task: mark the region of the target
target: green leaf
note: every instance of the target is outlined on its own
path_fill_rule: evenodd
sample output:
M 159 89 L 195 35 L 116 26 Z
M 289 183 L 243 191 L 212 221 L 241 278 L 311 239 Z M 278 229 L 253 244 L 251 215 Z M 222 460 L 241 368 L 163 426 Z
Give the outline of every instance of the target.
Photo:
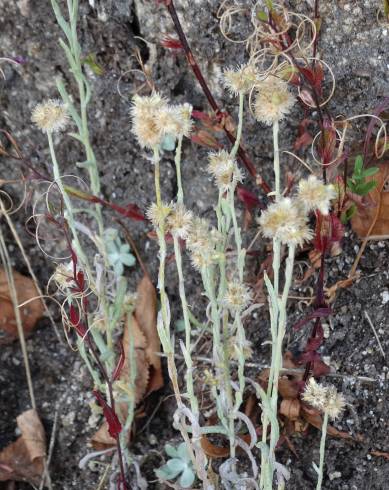
M 273 8 L 273 4 L 272 0 L 266 0 L 265 3 L 269 10 L 272 10 Z
M 183 488 L 187 488 L 191 487 L 195 479 L 195 475 L 193 470 L 189 467 L 187 467 L 183 472 L 180 478 L 179 479 L 179 485 Z
M 363 166 L 363 157 L 360 155 L 358 155 L 355 160 L 354 170 L 354 174 L 358 174 L 357 175 L 361 174 Z
M 358 184 L 356 191 L 357 194 L 363 196 L 367 195 L 368 193 L 376 187 L 377 183 L 376 181 L 369 181 L 369 182 Z
M 81 60 L 84 65 L 88 65 L 91 69 L 95 75 L 100 76 L 104 75 L 105 72 L 103 67 L 97 62 L 96 55 L 95 53 L 91 53 Z
M 377 167 L 371 167 L 367 169 L 364 169 L 363 172 L 363 176 L 364 178 L 372 176 L 376 174 L 379 170 L 379 168 Z
M 344 212 L 343 212 L 341 216 L 341 220 L 342 224 L 346 224 L 352 217 L 356 212 L 357 210 L 357 208 L 355 204 L 353 204 Z
M 177 476 L 178 476 L 178 474 L 185 470 L 186 466 L 186 462 L 179 458 L 174 458 L 167 461 L 166 465 L 172 473 L 175 473 L 175 476 L 173 478 Z
M 177 449 L 173 446 L 169 444 L 165 444 L 164 448 L 166 453 L 166 454 L 172 458 L 174 458 L 178 456 L 177 453 Z
M 257 18 L 262 21 L 267 22 L 268 20 L 268 14 L 266 12 L 262 11 L 258 11 L 257 14 Z
M 191 461 L 188 449 L 185 442 L 182 442 L 178 447 L 177 451 L 178 457 L 187 462 L 189 462 Z

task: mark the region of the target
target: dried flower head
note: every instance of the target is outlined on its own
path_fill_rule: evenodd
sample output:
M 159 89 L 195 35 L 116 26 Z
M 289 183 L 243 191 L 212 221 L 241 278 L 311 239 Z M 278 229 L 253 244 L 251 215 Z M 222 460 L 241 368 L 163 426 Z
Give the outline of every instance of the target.
M 55 282 L 57 286 L 60 290 L 64 290 L 72 286 L 73 276 L 73 264 L 71 261 L 67 263 L 60 263 L 58 264 L 52 277 Z
M 61 101 L 57 99 L 51 99 L 47 101 L 36 105 L 32 112 L 31 120 L 41 130 L 46 133 L 58 132 L 65 129 L 69 121 L 69 116 L 65 104 Z
M 188 236 L 190 229 L 193 216 L 192 212 L 187 210 L 183 205 L 179 204 L 175 204 L 171 212 L 167 218 L 167 222 L 168 228 L 172 235 L 184 240 L 186 240 Z
M 241 65 L 233 69 L 228 69 L 223 72 L 223 77 L 225 86 L 231 93 L 235 95 L 242 94 L 248 94 L 258 81 L 258 74 L 256 69 L 253 64 L 248 63 L 248 64 Z
M 196 251 L 196 250 L 209 249 L 210 245 L 210 223 L 205 219 L 197 217 L 193 217 L 186 242 L 187 247 L 191 250 Z
M 326 401 L 323 407 L 323 411 L 327 413 L 330 419 L 334 420 L 340 417 L 344 411 L 345 405 L 345 400 L 342 394 L 337 392 L 336 388 L 333 386 L 329 386 L 328 389 Z
M 157 112 L 155 116 L 155 123 L 162 136 L 169 136 L 175 139 L 182 136 L 189 137 L 192 126 L 191 115 L 193 107 L 189 104 L 185 103 L 186 104 L 168 106 Z
M 336 192 L 333 185 L 326 185 L 314 175 L 310 175 L 307 179 L 300 180 L 298 187 L 298 199 L 300 200 L 307 212 L 314 210 L 319 210 L 324 215 L 328 214 L 330 206 L 330 201 L 336 197 Z
M 209 163 L 208 168 L 208 172 L 212 175 L 217 186 L 222 192 L 235 189 L 237 183 L 242 181 L 243 177 L 242 173 L 238 167 L 235 159 L 231 158 L 228 152 L 224 150 L 221 150 L 217 152 L 210 153 L 208 157 Z
M 249 288 L 244 284 L 239 281 L 235 281 L 229 282 L 223 303 L 230 311 L 235 313 L 244 310 L 250 304 L 251 300 L 251 294 Z
M 333 386 L 324 386 L 317 383 L 314 378 L 310 378 L 302 395 L 303 400 L 319 410 L 328 414 L 329 418 L 334 419 L 339 418 L 345 408 L 345 401 L 343 395 L 337 392 L 336 388 Z
M 220 233 L 216 229 L 211 227 L 210 223 L 205 219 L 197 217 L 193 217 L 186 240 L 186 244 L 191 253 L 191 261 L 194 268 L 200 271 L 205 267 L 211 266 L 216 256 L 216 249 L 223 239 Z
M 164 226 L 168 217 L 172 211 L 173 207 L 172 203 L 164 203 L 163 201 L 159 207 L 155 202 L 149 207 L 146 213 L 147 217 L 151 222 L 156 229 Z
M 271 126 L 273 123 L 282 119 L 289 113 L 295 101 L 294 96 L 289 92 L 287 83 L 283 80 L 272 75 L 271 75 L 257 84 L 258 91 L 255 99 L 254 108 L 254 113 L 257 120 Z
M 167 110 L 168 107 L 167 102 L 161 95 L 156 92 L 149 96 L 143 96 L 135 95 L 133 99 L 133 104 L 131 108 L 132 126 L 132 131 L 135 135 L 140 146 L 151 149 L 160 144 L 163 137 L 160 127 L 157 123 L 160 114 Z
M 234 336 L 229 339 L 230 349 L 230 354 L 233 359 L 238 360 L 242 352 L 245 359 L 250 359 L 253 354 L 252 342 L 247 339 L 244 340 L 243 343 L 239 340 L 238 336 Z
M 259 219 L 259 223 L 262 229 L 262 234 L 268 238 L 278 238 L 282 243 L 296 246 L 301 245 L 312 238 L 312 233 L 307 224 L 307 217 L 296 201 L 289 198 L 281 198 L 280 200 L 270 205 L 266 211 L 263 211 Z
M 321 410 L 325 403 L 327 394 L 327 389 L 322 385 L 317 383 L 315 379 L 312 376 L 308 381 L 306 385 L 305 389 L 302 395 L 303 400 L 313 407 Z
M 190 255 L 190 258 L 193 268 L 200 272 L 206 268 L 210 267 L 212 265 L 213 261 L 212 254 L 210 249 L 206 250 L 197 251 L 193 250 Z

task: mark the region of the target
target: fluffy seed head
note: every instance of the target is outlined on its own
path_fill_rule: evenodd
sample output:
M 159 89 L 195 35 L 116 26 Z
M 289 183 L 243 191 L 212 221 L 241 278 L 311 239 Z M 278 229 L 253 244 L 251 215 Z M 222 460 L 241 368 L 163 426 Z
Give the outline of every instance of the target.
M 163 203 L 159 206 L 154 202 L 148 209 L 146 213 L 147 217 L 151 222 L 156 229 L 160 228 L 165 225 L 166 221 L 168 217 L 172 211 L 173 206 L 170 204 L 162 202 Z
M 156 146 L 160 144 L 163 136 L 157 122 L 158 115 L 168 109 L 167 101 L 156 92 L 149 96 L 143 96 L 135 95 L 133 98 L 133 104 L 131 108 L 132 126 L 132 131 L 135 135 L 141 148 L 148 148 L 152 149 Z
M 262 229 L 262 234 L 268 238 L 278 238 L 282 243 L 296 246 L 302 244 L 312 238 L 312 233 L 307 225 L 307 218 L 305 214 L 295 201 L 289 198 L 282 198 L 277 202 L 271 204 L 266 211 L 263 211 L 259 219 L 259 223 Z
M 37 104 L 32 113 L 31 120 L 41 130 L 46 133 L 58 132 L 65 129 L 69 121 L 69 118 L 66 107 L 59 99 L 50 99 L 43 103 Z
M 247 94 L 254 86 L 258 81 L 258 74 L 256 69 L 253 64 L 246 64 L 238 66 L 234 69 L 226 69 L 223 73 L 224 84 L 229 91 L 234 95 L 243 94 Z
M 231 357 L 236 360 L 239 360 L 239 357 L 243 354 L 244 359 L 250 359 L 253 354 L 252 342 L 246 339 L 242 343 L 238 337 L 239 336 L 234 336 L 229 339 Z
M 307 212 L 314 210 L 319 210 L 324 215 L 328 214 L 330 206 L 330 201 L 336 197 L 336 192 L 333 185 L 326 185 L 314 175 L 310 175 L 307 179 L 300 180 L 298 187 L 298 198 Z
M 190 229 L 193 216 L 192 212 L 187 210 L 184 206 L 180 204 L 176 204 L 167 218 L 167 222 L 168 228 L 172 235 L 182 239 L 186 240 L 189 234 Z
M 237 183 L 243 181 L 243 175 L 236 163 L 235 159 L 231 158 L 228 152 L 224 150 L 221 150 L 217 152 L 210 153 L 208 157 L 209 163 L 208 168 L 208 172 L 212 175 L 217 186 L 223 193 L 231 189 L 234 189 Z
M 317 383 L 315 379 L 311 377 L 306 385 L 305 389 L 302 395 L 303 400 L 312 406 L 321 410 L 325 403 L 327 394 L 327 389 L 322 385 Z
M 190 252 L 192 265 L 196 270 L 201 271 L 204 267 L 208 267 L 212 264 L 215 257 L 217 245 L 222 242 L 222 237 L 218 231 L 214 228 L 211 228 L 210 223 L 205 219 L 197 217 L 193 217 L 186 240 L 187 247 Z
M 342 394 L 337 392 L 336 388 L 333 386 L 328 387 L 328 392 L 325 404 L 323 408 L 323 411 L 328 413 L 329 417 L 333 420 L 339 418 L 342 414 L 344 410 L 345 406 L 345 400 Z
M 249 305 L 251 300 L 251 296 L 249 288 L 245 285 L 239 281 L 233 281 L 228 284 L 227 291 L 225 295 L 223 303 L 231 312 L 235 313 L 243 310 Z
M 335 419 L 341 416 L 345 406 L 345 401 L 343 395 L 337 392 L 336 388 L 333 386 L 324 386 L 317 383 L 314 378 L 310 378 L 302 395 L 303 400 L 319 410 L 328 414 L 329 418 Z
M 257 120 L 271 126 L 273 123 L 282 119 L 289 113 L 295 101 L 294 96 L 289 92 L 287 83 L 283 80 L 271 75 L 264 80 L 260 81 L 257 85 L 258 90 L 254 105 L 254 113 Z
M 183 136 L 189 137 L 192 126 L 191 115 L 193 107 L 189 104 L 185 103 L 186 104 L 167 106 L 156 113 L 155 118 L 155 123 L 160 132 L 163 136 L 168 135 L 177 138 Z

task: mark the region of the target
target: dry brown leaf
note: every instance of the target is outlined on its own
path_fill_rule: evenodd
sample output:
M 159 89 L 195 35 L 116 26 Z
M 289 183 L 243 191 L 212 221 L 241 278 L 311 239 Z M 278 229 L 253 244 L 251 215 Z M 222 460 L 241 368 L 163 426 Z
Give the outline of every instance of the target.
M 135 404 L 139 403 L 143 398 L 147 389 L 149 381 L 149 363 L 146 352 L 147 346 L 147 341 L 145 336 L 141 329 L 135 316 L 132 316 L 130 326 L 130 328 L 125 328 L 123 340 L 123 347 L 126 354 L 130 351 L 131 336 L 133 340 L 136 359 L 135 397 Z M 120 379 L 126 382 L 130 382 L 131 370 L 130 362 L 127 355 L 126 356 L 123 367 L 121 372 Z
M 298 419 L 300 415 L 300 401 L 297 399 L 283 399 L 280 405 L 279 413 L 285 416 L 289 419 L 294 421 Z
M 0 268 L 0 344 L 6 344 L 11 342 L 18 338 L 16 319 L 8 285 L 7 276 L 4 269 Z M 41 318 L 44 312 L 44 308 L 41 300 L 37 299 L 27 304 L 20 309 L 21 318 L 24 331 L 27 334 L 31 333 L 38 319 Z M 13 270 L 15 286 L 18 301 L 19 305 L 39 295 L 33 280 Z
M 318 411 L 311 409 L 304 405 L 301 405 L 301 414 L 304 419 L 311 425 L 315 427 L 321 431 L 323 421 L 322 417 Z M 346 439 L 355 439 L 349 433 L 342 431 L 337 430 L 334 426 L 328 425 L 327 430 L 327 434 L 332 436 L 341 438 Z
M 368 196 L 375 205 L 364 208 L 359 208 L 358 211 L 351 220 L 352 228 L 361 239 L 367 236 L 371 238 L 389 237 L 389 161 L 378 165 L 379 172 L 373 176 L 366 179 L 367 181 L 374 180 L 377 182 L 376 188 L 371 191 Z
M 147 394 L 160 389 L 163 385 L 163 379 L 161 363 L 161 358 L 155 353 L 160 352 L 161 348 L 157 328 L 157 296 L 155 288 L 148 277 L 144 276 L 138 286 L 137 291 L 137 302 L 135 312 L 136 319 L 147 341 L 146 350 L 146 354 L 150 367 L 150 380 L 148 385 Z
M 217 446 L 211 442 L 209 440 L 206 436 L 201 436 L 201 446 L 204 452 L 208 457 L 216 459 L 219 458 L 224 458 L 230 455 L 230 447 Z M 251 440 L 250 434 L 246 434 L 237 436 L 247 444 L 250 444 Z
M 103 450 L 107 448 L 112 446 L 116 446 L 116 441 L 109 433 L 108 427 L 108 423 L 104 420 L 100 427 L 91 439 L 91 443 L 94 449 L 98 451 Z
M 12 443 L 0 452 L 0 481 L 14 480 L 17 481 L 27 481 L 35 485 L 40 484 L 44 469 L 44 460 L 46 452 L 45 432 L 42 424 L 36 411 L 32 409 L 22 413 L 17 418 L 17 424 L 22 434 L 16 441 Z

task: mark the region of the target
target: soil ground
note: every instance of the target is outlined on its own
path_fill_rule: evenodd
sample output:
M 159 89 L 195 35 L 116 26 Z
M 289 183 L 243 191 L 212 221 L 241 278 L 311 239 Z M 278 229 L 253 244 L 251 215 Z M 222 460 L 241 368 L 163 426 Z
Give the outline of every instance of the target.
M 134 50 L 137 45 L 149 65 L 158 88 L 177 102 L 189 101 L 198 109 L 206 109 L 206 104 L 186 66 L 185 58 L 162 49 L 157 43 L 164 32 L 172 33 L 171 22 L 154 2 L 124 0 L 98 1 L 80 1 L 80 36 L 84 55 L 94 53 L 105 71 L 101 77 L 88 72 L 93 88 L 93 98 L 90 108 L 92 142 L 99 162 L 103 196 L 121 204 L 135 201 L 143 209 L 152 201 L 153 170 L 135 144 L 129 126 L 129 97 L 134 89 L 134 77 L 123 78 L 120 87 L 123 97 L 118 94 L 117 85 L 120 75 L 135 66 Z M 389 451 L 388 420 L 388 367 L 363 312 L 369 313 L 385 351 L 388 356 L 389 243 L 382 241 L 369 244 L 360 263 L 361 278 L 350 288 L 340 291 L 334 303 L 329 335 L 321 351 L 341 377 L 330 379 L 343 391 L 348 403 L 344 416 L 335 427 L 363 437 L 362 443 L 330 438 L 327 443 L 325 490 L 384 490 L 389 488 L 389 460 L 371 455 L 371 451 Z M 30 111 L 35 104 L 48 97 L 56 97 L 55 76 L 69 80 L 64 57 L 56 43 L 60 33 L 52 14 L 49 0 L 0 0 L 0 34 L 1 56 L 22 56 L 26 62 L 19 68 L 4 64 L 5 81 L 0 81 L 0 127 L 12 132 L 28 159 L 48 170 L 48 151 L 44 137 L 30 124 Z M 58 416 L 51 470 L 54 489 L 96 489 L 100 476 L 99 468 L 79 470 L 79 461 L 89 450 L 88 441 L 99 423 L 90 416 L 91 380 L 78 355 L 59 342 L 47 319 L 43 319 L 27 342 L 38 406 L 48 437 L 52 434 L 54 419 Z M 333 69 L 337 82 L 336 92 L 330 104 L 331 112 L 350 116 L 371 112 L 389 91 L 388 27 L 380 25 L 375 17 L 380 1 L 322 0 L 323 25 L 320 52 Z M 192 46 L 217 95 L 222 95 L 216 79 L 221 68 L 244 59 L 242 47 L 227 43 L 220 34 L 216 13 L 220 1 L 176 1 Z M 162 464 L 164 443 L 180 441 L 171 424 L 174 405 L 168 381 L 165 388 L 148 399 L 145 406 L 148 417 L 139 421 L 132 451 L 150 488 L 162 488 L 156 481 L 153 470 Z M 0 448 L 15 439 L 15 417 L 30 407 L 19 343 L 0 348 Z M 211 217 L 214 192 L 205 172 L 206 150 L 186 143 L 183 174 L 188 205 L 204 216 Z M 283 448 L 278 458 L 292 470 L 288 489 L 295 490 L 315 488 L 315 474 L 311 461 L 318 461 L 319 432 L 313 428 L 306 436 L 293 438 L 297 456 Z M 245 127 L 245 144 L 257 166 L 270 180 L 271 149 L 268 129 L 260 127 L 249 118 Z M 27 206 L 12 217 L 43 288 L 53 271 L 53 266 L 26 232 L 25 221 L 31 214 L 31 207 Z M 361 242 L 348 231 L 341 256 L 328 259 L 326 281 L 330 285 L 347 276 Z M 253 342 L 255 362 L 267 364 L 269 352 L 261 344 L 269 335 L 265 310 L 248 327 L 247 336 Z M 154 277 L 157 269 L 155 243 L 147 238 L 143 225 L 131 225 L 131 231 Z M 60 161 L 65 173 L 79 172 L 70 163 L 80 158 L 76 145 L 66 139 L 58 140 Z M 163 167 L 163 189 L 166 200 L 173 199 L 176 187 L 172 159 L 168 156 Z M 288 149 L 297 135 L 298 108 L 288 123 L 282 124 L 282 146 Z M 10 179 L 20 174 L 15 162 L 0 159 L 0 177 Z M 177 288 L 175 274 L 172 266 L 168 271 L 168 289 L 176 319 Z M 28 272 L 9 234 L 8 245 L 15 269 L 23 273 Z M 189 295 L 192 302 L 198 297 L 199 279 L 193 275 Z M 290 323 L 300 315 L 297 302 L 290 302 Z M 288 338 L 288 348 L 298 348 L 302 341 L 291 334 Z M 309 1 L 288 3 L 293 7 L 308 12 Z M 7 188 L 17 202 L 21 195 L 20 187 Z M 307 294 L 315 278 L 302 289 L 295 289 L 296 294 Z M 136 36 L 141 36 L 152 44 L 149 50 Z M 134 272 L 131 280 L 135 286 L 139 273 Z M 58 313 L 52 304 L 52 310 L 60 326 Z M 17 483 L 16 488 L 22 490 L 29 486 Z M 222 96 L 232 108 L 232 98 Z M 285 162 L 288 167 L 297 170 L 293 162 Z M 374 381 L 360 380 L 361 375 Z

